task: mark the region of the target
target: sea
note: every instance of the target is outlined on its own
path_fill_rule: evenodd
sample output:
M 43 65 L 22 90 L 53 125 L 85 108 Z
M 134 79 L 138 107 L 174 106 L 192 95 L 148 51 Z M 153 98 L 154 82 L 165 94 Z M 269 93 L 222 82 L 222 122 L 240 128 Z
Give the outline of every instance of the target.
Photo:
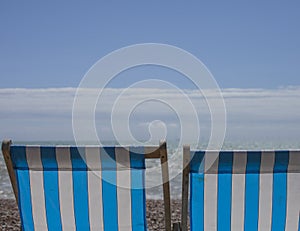
M 174 142 L 167 142 L 168 153 L 170 182 L 170 190 L 172 199 L 180 199 L 181 195 L 182 163 L 182 146 L 178 146 L 178 142 L 174 141 Z M 272 142 L 225 142 L 223 145 L 222 150 L 279 150 L 300 149 L 300 142 L 278 142 L 280 141 Z M 145 175 L 146 181 L 146 199 L 163 199 L 162 188 L 162 183 L 160 167 L 160 160 L 146 160 L 146 171 Z M 1 152 L 0 159 L 0 199 L 10 199 L 14 198 L 11 185 L 3 157 Z M 43 142 L 38 141 L 34 142 L 14 142 L 14 144 L 28 144 L 51 145 L 60 145 L 58 144 L 74 145 L 74 142 Z M 204 143 L 203 145 L 191 145 L 191 148 L 203 150 L 208 146 Z M 114 145 L 114 142 L 110 141 L 104 145 Z

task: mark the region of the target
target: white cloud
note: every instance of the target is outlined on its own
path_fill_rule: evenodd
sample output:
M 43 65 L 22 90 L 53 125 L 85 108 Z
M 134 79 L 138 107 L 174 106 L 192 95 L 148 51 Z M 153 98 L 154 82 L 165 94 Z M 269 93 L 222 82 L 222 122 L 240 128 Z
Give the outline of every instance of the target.
M 210 113 L 203 97 L 198 90 L 184 90 L 186 96 L 174 89 L 133 88 L 128 90 L 118 99 L 119 94 L 125 89 L 106 89 L 100 97 L 96 109 L 96 128 L 102 139 L 112 139 L 113 133 L 110 125 L 112 109 L 115 102 L 114 118 L 119 127 L 125 130 L 128 124 L 132 133 L 137 139 L 145 139 L 149 138 L 148 126 L 151 121 L 158 120 L 164 122 L 167 129 L 169 138 L 177 138 L 180 134 L 180 120 L 184 122 L 184 128 L 190 131 L 186 140 L 192 140 L 197 132 L 194 120 L 193 106 L 197 112 L 200 122 L 201 135 L 208 138 L 210 130 Z M 266 139 L 277 139 L 288 141 L 292 139 L 299 140 L 300 134 L 300 87 L 291 87 L 276 89 L 223 89 L 222 93 L 225 101 L 227 113 L 227 129 L 226 138 L 231 139 L 257 140 Z M 56 89 L 0 89 L 0 134 L 2 138 L 8 137 L 16 140 L 72 140 L 72 109 L 74 97 L 76 92 L 76 88 L 58 88 Z M 90 100 L 100 92 L 96 89 L 86 89 L 86 96 L 87 104 L 82 107 L 83 116 Z M 214 92 L 210 91 L 209 97 L 215 97 Z

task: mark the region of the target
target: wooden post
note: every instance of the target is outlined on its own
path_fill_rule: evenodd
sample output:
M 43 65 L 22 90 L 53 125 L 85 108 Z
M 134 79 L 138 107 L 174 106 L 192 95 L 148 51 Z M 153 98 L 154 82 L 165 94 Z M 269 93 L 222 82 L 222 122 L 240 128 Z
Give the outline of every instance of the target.
M 173 230 L 171 231 L 181 231 L 180 223 L 174 223 L 173 226 Z
M 190 162 L 191 158 L 190 157 L 190 146 L 188 145 L 184 145 L 183 150 L 183 164 L 182 183 L 182 204 L 181 221 L 181 225 L 182 231 L 187 231 L 188 209 L 188 200 L 189 184 L 189 180 Z
M 162 173 L 163 189 L 164 204 L 165 214 L 165 230 L 167 231 L 171 231 L 171 214 L 170 195 L 169 176 L 168 164 L 167 147 L 166 142 L 161 140 L 159 150 L 160 148 L 160 156 Z
M 10 150 L 11 140 L 4 140 L 2 143 L 2 152 L 6 165 L 9 175 L 13 190 L 15 197 L 18 203 L 18 192 L 16 179 L 15 174 L 13 167 L 12 160 L 11 162 Z

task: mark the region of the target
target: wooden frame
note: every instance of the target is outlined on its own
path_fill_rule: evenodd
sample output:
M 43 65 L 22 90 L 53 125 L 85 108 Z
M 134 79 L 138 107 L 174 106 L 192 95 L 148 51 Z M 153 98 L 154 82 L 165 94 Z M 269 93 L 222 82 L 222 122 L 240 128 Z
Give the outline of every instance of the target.
M 165 217 L 165 231 L 171 231 L 171 209 L 170 196 L 169 175 L 168 164 L 167 145 L 165 141 L 161 141 L 158 147 L 147 147 L 147 151 L 145 155 L 145 159 L 160 159 L 161 163 L 162 176 L 163 188 L 164 207 Z M 15 173 L 14 171 L 10 153 L 10 147 L 12 143 L 11 140 L 4 140 L 2 143 L 2 151 L 3 155 L 9 175 L 13 190 L 15 197 L 18 203 L 18 191 Z
M 13 165 L 11 160 L 10 151 L 10 146 L 12 142 L 11 140 L 4 140 L 2 143 L 2 152 L 6 165 L 9 175 L 13 190 L 15 197 L 18 203 L 18 191 L 16 179 L 15 173 L 13 169 Z
M 159 151 L 160 149 L 160 155 L 162 174 L 163 190 L 165 219 L 165 230 L 167 231 L 171 231 L 171 212 L 170 195 L 169 176 L 168 162 L 167 145 L 165 141 L 161 141 L 160 144 Z
M 147 151 L 145 155 L 146 160 L 147 159 L 157 159 L 159 158 L 161 162 L 162 177 L 163 187 L 164 209 L 165 217 L 165 230 L 167 231 L 171 231 L 171 207 L 170 192 L 169 179 L 168 158 L 167 149 L 167 145 L 165 141 L 160 141 L 159 148 L 155 147 L 147 147 Z
M 187 231 L 188 229 L 187 223 L 188 221 L 188 203 L 189 183 L 189 178 L 190 166 L 190 162 L 191 158 L 190 157 L 190 146 L 188 145 L 184 145 L 183 150 L 183 164 L 182 183 L 182 200 L 181 219 L 181 230 L 183 231 Z

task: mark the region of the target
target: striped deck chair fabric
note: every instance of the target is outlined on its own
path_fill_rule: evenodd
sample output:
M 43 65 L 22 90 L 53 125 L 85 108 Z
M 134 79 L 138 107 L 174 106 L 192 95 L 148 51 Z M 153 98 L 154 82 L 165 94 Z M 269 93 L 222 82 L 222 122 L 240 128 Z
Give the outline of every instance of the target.
M 300 151 L 227 151 L 215 152 L 193 151 L 188 153 L 191 161 L 189 166 L 190 184 L 190 220 L 191 230 L 199 230 L 246 231 L 299 231 L 300 193 Z M 207 166 L 206 161 L 214 164 Z M 213 157 L 213 161 L 208 160 Z M 187 230 L 185 226 L 182 230 Z
M 115 231 L 120 230 L 132 231 L 147 230 L 146 219 L 144 180 L 145 160 L 143 147 L 129 147 L 125 149 L 120 147 L 95 147 L 91 146 L 81 147 L 59 146 L 17 146 L 13 145 L 9 148 L 17 186 L 17 196 L 23 231 L 41 230 L 43 231 L 76 230 L 80 231 L 95 230 Z

